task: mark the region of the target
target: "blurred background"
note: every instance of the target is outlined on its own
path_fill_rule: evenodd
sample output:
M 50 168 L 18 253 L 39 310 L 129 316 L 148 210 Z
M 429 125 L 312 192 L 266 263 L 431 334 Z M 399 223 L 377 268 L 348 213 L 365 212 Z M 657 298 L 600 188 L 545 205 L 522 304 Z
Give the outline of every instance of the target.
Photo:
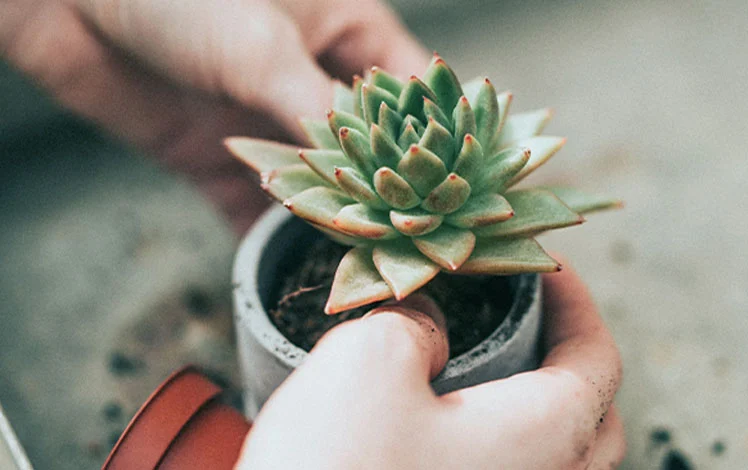
M 624 469 L 748 469 L 748 331 L 747 194 L 748 98 L 748 4 L 744 1 L 493 1 L 397 1 L 392 4 L 427 47 L 438 51 L 464 79 L 487 74 L 499 88 L 514 91 L 513 111 L 551 106 L 557 111 L 547 133 L 570 137 L 566 148 L 533 177 L 533 182 L 566 182 L 623 198 L 626 210 L 590 217 L 590 223 L 545 237 L 544 246 L 568 255 L 589 285 L 620 346 L 625 362 L 625 383 L 617 398 L 630 446 Z M 230 267 L 237 242 L 223 218 L 186 182 L 61 111 L 7 66 L 0 65 L 0 401 L 36 468 L 97 469 L 132 414 L 169 371 L 188 361 L 204 364 L 219 382 L 231 384 L 236 377 L 230 315 Z

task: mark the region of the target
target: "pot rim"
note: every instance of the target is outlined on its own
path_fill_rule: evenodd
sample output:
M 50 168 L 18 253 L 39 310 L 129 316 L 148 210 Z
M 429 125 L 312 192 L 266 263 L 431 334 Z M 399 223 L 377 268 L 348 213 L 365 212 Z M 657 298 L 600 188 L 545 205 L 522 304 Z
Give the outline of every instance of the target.
M 104 463 L 101 469 L 132 468 L 131 464 L 136 462 L 139 468 L 156 468 L 174 440 L 189 421 L 204 405 L 219 395 L 222 391 L 218 386 L 204 377 L 195 365 L 187 365 L 174 372 L 155 389 L 136 413 L 123 432 Z M 165 421 L 159 418 L 168 415 L 171 419 Z M 190 399 L 184 400 L 185 392 Z M 160 432 L 152 432 L 155 428 Z M 136 450 L 134 455 L 131 450 Z
M 280 332 L 272 322 L 260 298 L 258 282 L 264 252 L 279 229 L 294 219 L 306 224 L 283 207 L 277 206 L 269 209 L 259 218 L 240 243 L 232 270 L 233 287 L 235 292 L 235 320 L 237 328 L 248 327 L 264 349 L 275 353 L 276 359 L 289 368 L 294 369 L 301 365 L 307 356 L 308 352 L 294 344 Z M 449 360 L 443 370 L 433 381 L 438 383 L 462 375 L 465 369 L 482 366 L 496 356 L 518 329 L 525 313 L 540 294 L 540 277 L 538 273 L 516 275 L 517 281 L 514 298 L 508 313 L 497 328 L 477 345 L 460 355 Z

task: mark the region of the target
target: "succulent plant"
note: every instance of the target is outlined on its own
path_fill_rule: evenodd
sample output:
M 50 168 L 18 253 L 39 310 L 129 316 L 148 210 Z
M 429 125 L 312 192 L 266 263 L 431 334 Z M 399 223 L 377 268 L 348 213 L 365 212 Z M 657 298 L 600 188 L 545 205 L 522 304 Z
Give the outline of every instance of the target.
M 558 151 L 565 144 L 565 138 L 539 135 L 551 117 L 549 108 L 508 116 L 512 95 L 507 92 L 498 94 L 488 79 L 474 80 L 462 85 L 444 61 L 436 54 L 421 80 L 414 75 L 405 83 L 374 66 L 365 79 L 354 77 L 352 88 L 336 84 L 334 104 L 325 121 L 301 120 L 313 148 L 298 149 L 289 145 L 243 137 L 226 139 L 228 149 L 262 175 L 262 187 L 288 209 L 340 243 L 352 246 L 337 268 L 325 312 L 331 314 L 392 297 L 400 300 L 426 284 L 441 271 L 491 275 L 557 271 L 561 266 L 539 246 L 534 237 L 544 231 L 583 223 L 582 213 L 617 206 L 617 201 L 566 188 L 510 189 Z

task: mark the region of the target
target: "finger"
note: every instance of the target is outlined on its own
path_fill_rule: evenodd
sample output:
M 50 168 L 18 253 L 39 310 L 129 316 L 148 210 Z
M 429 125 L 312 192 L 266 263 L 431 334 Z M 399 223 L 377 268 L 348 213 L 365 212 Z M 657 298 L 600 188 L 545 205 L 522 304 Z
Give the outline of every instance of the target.
M 591 462 L 587 468 L 589 470 L 609 470 L 617 468 L 623 460 L 626 450 L 626 441 L 623 423 L 617 411 L 616 407 L 612 405 L 605 416 L 603 422 L 598 430 L 598 436 L 594 448 Z
M 375 64 L 404 79 L 413 74 L 421 74 L 425 69 L 430 59 L 430 55 L 424 48 L 405 28 L 391 9 L 383 2 L 375 0 L 363 0 L 354 4 L 343 0 L 337 0 L 325 2 L 289 0 L 282 0 L 280 4 L 298 24 L 305 44 L 327 69 L 346 82 L 355 73 L 360 74 Z
M 553 275 L 543 275 L 545 320 L 544 325 L 544 335 L 547 354 L 541 367 L 555 369 L 571 374 L 580 382 L 584 391 L 594 396 L 595 413 L 598 418 L 604 415 L 611 403 L 622 381 L 622 362 L 613 337 L 603 322 L 585 285 L 572 268 L 565 264 L 565 270 Z
M 345 376 L 351 378 L 350 383 L 355 383 L 364 388 L 377 387 L 384 390 L 390 387 L 430 389 L 428 383 L 444 366 L 448 358 L 448 349 L 446 333 L 446 323 L 440 310 L 431 299 L 420 294 L 414 294 L 404 301 L 375 309 L 360 319 L 342 324 L 328 332 L 313 349 L 308 360 L 309 368 L 324 369 L 324 375 Z
M 292 134 L 301 139 L 303 135 L 297 124 L 298 117 L 320 117 L 331 102 L 332 83 L 307 50 L 295 25 L 287 16 L 267 2 L 223 2 L 219 8 L 212 2 L 153 2 L 145 0 L 77 0 L 81 12 L 105 38 L 174 80 L 215 94 L 226 94 L 249 107 L 269 110 Z
M 572 269 L 565 268 L 561 273 L 544 276 L 545 339 L 549 352 L 542 366 L 539 370 L 457 391 L 442 397 L 443 402 L 453 410 L 456 426 L 464 428 L 465 439 L 472 439 L 473 444 L 484 445 L 487 449 L 520 446 L 528 447 L 528 442 L 544 443 L 541 451 L 518 455 L 519 460 L 508 468 L 565 468 L 558 462 L 567 462 L 575 465 L 588 460 L 600 420 L 608 409 L 621 380 L 621 361 L 612 337 L 602 322 L 586 289 Z
M 12 29 L 16 33 L 11 37 L 2 37 L 3 55 L 12 64 L 50 92 L 60 103 L 113 131 L 117 134 L 149 150 L 155 142 L 172 142 L 176 135 L 181 135 L 188 123 L 181 105 L 181 96 L 176 90 L 158 77 L 140 70 L 103 45 L 80 20 L 79 15 L 61 2 L 38 3 L 37 11 L 26 11 L 27 15 Z

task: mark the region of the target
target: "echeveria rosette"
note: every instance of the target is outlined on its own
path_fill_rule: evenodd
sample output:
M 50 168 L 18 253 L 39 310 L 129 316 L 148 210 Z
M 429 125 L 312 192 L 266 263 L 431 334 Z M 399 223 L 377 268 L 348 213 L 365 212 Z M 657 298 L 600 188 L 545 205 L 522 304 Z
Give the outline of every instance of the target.
M 393 297 L 400 300 L 429 282 L 439 271 L 490 275 L 557 271 L 561 266 L 540 247 L 533 237 L 543 231 L 579 224 L 584 220 L 580 213 L 616 206 L 619 202 L 567 188 L 547 188 L 508 190 L 552 156 L 565 144 L 565 138 L 539 135 L 552 115 L 548 109 L 508 116 L 511 93 L 497 93 L 488 79 L 474 80 L 463 86 L 443 60 L 436 55 L 422 79 L 413 76 L 405 84 L 377 67 L 364 79 L 355 76 L 352 88 L 337 85 L 334 104 L 325 121 L 301 121 L 315 148 L 300 149 L 279 143 L 240 137 L 226 140 L 230 150 L 262 175 L 262 187 L 290 210 L 339 242 L 353 246 L 339 264 L 325 311 L 330 314 Z

